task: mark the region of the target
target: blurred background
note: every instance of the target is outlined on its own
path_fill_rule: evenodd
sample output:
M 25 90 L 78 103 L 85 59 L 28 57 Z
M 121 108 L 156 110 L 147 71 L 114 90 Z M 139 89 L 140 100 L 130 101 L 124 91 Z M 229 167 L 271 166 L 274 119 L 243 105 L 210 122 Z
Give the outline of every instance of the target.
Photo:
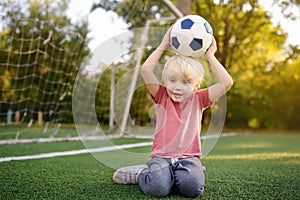
M 203 16 L 212 26 L 218 45 L 217 57 L 233 77 L 235 86 L 226 94 L 227 106 L 225 128 L 234 129 L 300 130 L 300 97 L 299 93 L 300 83 L 300 41 L 299 36 L 300 0 L 261 1 L 257 0 L 217 0 L 211 1 L 193 0 L 91 0 L 87 1 L 79 0 L 5 0 L 0 3 L 1 20 L 0 25 L 0 131 L 5 132 L 7 127 L 41 127 L 46 131 L 51 127 L 70 126 L 74 123 L 72 106 L 74 86 L 77 77 L 80 83 L 76 90 L 77 96 L 81 101 L 81 111 L 91 108 L 85 103 L 90 92 L 95 94 L 93 101 L 98 122 L 104 130 L 110 131 L 119 129 L 114 111 L 120 102 L 114 99 L 114 87 L 127 72 L 135 69 L 138 61 L 137 49 L 142 47 L 141 64 L 154 49 L 165 32 L 148 33 L 147 41 L 140 41 L 141 34 L 136 32 L 126 40 L 127 53 L 111 61 L 99 60 L 91 66 L 90 60 L 96 49 L 112 38 L 114 43 L 124 47 L 123 33 L 139 28 L 144 28 L 150 22 L 151 27 L 166 28 L 182 15 L 195 14 Z M 132 99 L 126 97 L 119 101 L 129 102 L 130 109 L 122 117 L 127 128 L 138 127 L 154 127 L 151 112 L 152 103 L 145 87 L 141 86 L 135 89 Z M 211 110 L 207 110 L 205 114 L 204 127 L 209 124 Z M 88 121 L 90 116 L 82 116 Z M 90 89 L 89 85 L 97 85 Z

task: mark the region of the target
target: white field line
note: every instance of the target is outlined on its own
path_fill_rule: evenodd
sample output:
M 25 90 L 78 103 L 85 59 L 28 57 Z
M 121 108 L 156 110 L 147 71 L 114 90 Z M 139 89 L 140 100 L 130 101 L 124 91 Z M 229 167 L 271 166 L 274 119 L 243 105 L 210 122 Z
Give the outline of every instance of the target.
M 152 142 L 141 142 L 143 143 L 128 144 L 112 146 L 96 148 L 89 149 L 73 150 L 72 151 L 56 152 L 46 153 L 34 155 L 22 156 L 6 157 L 0 158 L 0 162 L 4 162 L 16 160 L 24 160 L 33 159 L 48 158 L 62 156 L 78 155 L 80 154 L 95 153 L 104 152 L 116 150 L 121 149 L 125 149 L 139 147 L 148 146 L 152 145 Z
M 209 139 L 213 139 L 221 137 L 227 137 L 234 136 L 237 134 L 233 132 L 228 132 L 230 133 L 215 134 L 213 134 L 201 136 L 201 140 Z
M 120 136 L 118 135 L 111 135 L 107 136 L 103 135 L 104 136 L 88 136 L 82 137 L 84 136 L 72 137 L 60 137 L 55 138 L 53 137 L 47 138 L 43 138 L 23 139 L 14 139 L 0 140 L 0 145 L 15 144 L 34 143 L 45 143 L 54 142 L 73 141 L 83 141 L 94 140 L 92 141 L 99 140 L 104 140 L 117 138 Z M 207 135 L 201 136 L 201 139 L 205 140 L 206 139 L 210 139 L 219 137 L 219 135 L 218 134 L 215 134 L 211 135 Z M 221 137 L 223 137 L 235 135 L 235 133 L 225 133 L 221 134 Z M 153 137 L 138 136 L 134 136 L 134 137 L 139 138 L 149 139 L 153 139 Z
M 67 151 L 59 152 L 55 152 L 39 154 L 34 155 L 22 156 L 4 157 L 0 158 L 0 162 L 16 161 L 21 160 L 37 159 L 46 158 L 75 155 L 91 153 L 96 153 L 103 152 L 112 151 L 120 149 L 125 149 L 139 147 L 150 146 L 154 143 L 152 142 L 141 142 L 143 143 L 128 144 L 112 146 L 102 147 L 98 148 L 86 149 Z M 237 135 L 234 133 L 224 133 L 220 135 L 218 134 L 217 134 L 205 136 L 202 137 L 202 140 L 208 139 L 212 139 L 220 137 L 227 137 Z
M 103 136 L 93 136 L 79 137 L 81 136 L 75 137 L 61 137 L 53 138 L 55 137 L 46 138 L 42 138 L 24 139 L 14 139 L 0 140 L 0 145 L 13 144 L 33 143 L 44 143 L 55 142 L 72 141 L 76 141 L 95 140 L 102 140 L 113 139 L 118 137 L 118 135 L 105 136 L 105 135 Z

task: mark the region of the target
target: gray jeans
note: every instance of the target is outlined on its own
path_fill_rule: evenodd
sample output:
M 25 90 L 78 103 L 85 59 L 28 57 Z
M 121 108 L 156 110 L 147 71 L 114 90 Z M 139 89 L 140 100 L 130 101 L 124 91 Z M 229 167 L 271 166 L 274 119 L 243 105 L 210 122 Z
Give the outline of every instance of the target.
M 195 197 L 203 194 L 204 190 L 204 169 L 199 159 L 195 157 L 191 157 L 177 160 L 166 158 L 154 157 L 147 162 L 148 168 L 142 170 L 138 177 L 138 183 L 142 191 L 147 195 L 157 197 L 164 197 L 175 191 L 187 197 Z

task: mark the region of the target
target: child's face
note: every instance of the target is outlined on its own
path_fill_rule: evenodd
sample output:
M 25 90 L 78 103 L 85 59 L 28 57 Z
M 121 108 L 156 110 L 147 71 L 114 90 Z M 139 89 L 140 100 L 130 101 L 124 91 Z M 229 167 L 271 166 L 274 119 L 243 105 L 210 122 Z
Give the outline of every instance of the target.
M 193 80 L 188 80 L 177 70 L 167 69 L 164 80 L 164 83 L 167 89 L 167 92 L 168 94 L 174 102 L 183 102 L 187 100 L 193 93 L 197 85 L 197 82 Z

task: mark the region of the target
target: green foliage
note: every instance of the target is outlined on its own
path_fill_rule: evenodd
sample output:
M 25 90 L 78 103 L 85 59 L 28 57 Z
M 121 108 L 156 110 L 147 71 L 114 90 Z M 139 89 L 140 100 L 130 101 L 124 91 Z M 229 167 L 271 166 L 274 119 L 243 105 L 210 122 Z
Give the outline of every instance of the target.
M 135 90 L 135 91 L 131 105 L 132 105 L 130 109 L 130 115 L 136 124 L 140 126 L 145 126 L 150 125 L 151 121 L 151 119 L 149 115 L 149 112 L 151 108 L 153 105 L 152 101 L 150 101 L 150 99 L 148 91 L 145 85 Z M 144 98 L 147 97 L 149 98 Z
M 218 43 L 218 50 L 216 55 L 232 76 L 235 82 L 233 87 L 228 94 L 228 125 L 235 126 L 249 127 L 249 125 L 262 128 L 268 128 L 264 122 L 275 117 L 266 105 L 268 98 L 264 93 L 264 89 L 272 79 L 270 72 L 276 63 L 282 62 L 283 52 L 286 35 L 279 26 L 274 27 L 271 21 L 271 17 L 267 15 L 266 11 L 259 5 L 257 1 L 253 0 L 251 1 L 230 1 L 230 3 L 226 3 L 222 1 L 217 5 L 211 1 L 199 1 L 193 4 L 193 13 L 201 13 L 212 24 L 214 31 L 214 35 Z M 255 126 L 253 123 L 255 120 Z
M 107 0 L 103 0 L 104 4 L 99 3 L 98 6 L 96 3 L 93 7 L 93 9 L 99 7 L 103 8 L 107 10 L 112 10 L 114 11 L 124 19 L 128 24 L 130 28 L 140 28 L 144 26 L 147 20 L 154 19 L 158 19 L 162 17 L 169 16 L 171 15 L 170 11 L 167 6 L 162 2 L 164 1 L 156 0 L 141 0 L 137 1 L 131 0 L 124 0 L 119 2 L 115 1 Z
M 299 104 L 300 100 L 300 96 L 298 95 L 299 91 L 300 83 L 300 67 L 299 69 L 300 61 L 300 57 L 299 55 L 295 61 L 286 62 L 282 63 L 275 69 L 271 73 L 273 78 L 268 87 L 266 91 L 270 98 L 268 103 L 272 108 L 275 112 L 279 123 L 282 127 L 290 129 L 299 129 L 300 125 L 299 123 L 300 119 L 299 112 L 300 108 Z

